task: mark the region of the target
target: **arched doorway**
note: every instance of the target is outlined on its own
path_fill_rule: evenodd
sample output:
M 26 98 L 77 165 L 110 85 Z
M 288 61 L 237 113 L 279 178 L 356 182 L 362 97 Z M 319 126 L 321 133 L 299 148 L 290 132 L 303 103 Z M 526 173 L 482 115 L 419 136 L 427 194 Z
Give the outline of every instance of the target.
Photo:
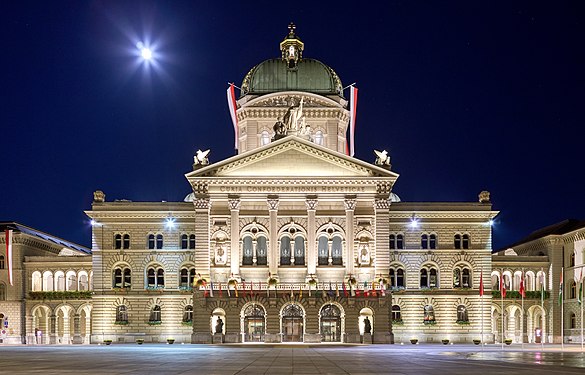
M 210 325 L 211 333 L 214 334 L 225 334 L 226 329 L 225 322 L 226 324 L 226 319 L 225 317 L 226 315 L 224 310 L 220 308 L 216 308 L 212 313 Z
M 264 342 L 265 328 L 265 312 L 263 306 L 253 303 L 246 306 L 243 310 L 242 314 L 243 318 L 244 336 L 244 342 Z
M 331 304 L 327 304 L 322 307 L 320 314 L 320 330 L 322 337 L 322 342 L 341 342 L 341 311 L 337 305 Z
M 373 334 L 373 328 L 374 324 L 373 317 L 373 313 L 371 309 L 366 307 L 360 310 L 359 321 L 358 320 L 360 336 L 365 334 L 363 333 L 368 333 Z
M 289 304 L 283 308 L 281 315 L 282 319 L 282 328 L 283 342 L 303 342 L 304 322 L 304 312 L 300 305 L 294 304 Z

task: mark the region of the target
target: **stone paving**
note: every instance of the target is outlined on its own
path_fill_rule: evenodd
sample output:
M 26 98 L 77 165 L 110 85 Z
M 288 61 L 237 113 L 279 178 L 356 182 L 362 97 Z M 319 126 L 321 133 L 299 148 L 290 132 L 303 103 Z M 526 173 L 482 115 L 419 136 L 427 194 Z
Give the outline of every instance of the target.
M 468 374 L 478 372 L 485 374 L 585 374 L 585 355 L 579 346 L 565 346 L 564 352 L 557 346 L 547 346 L 543 352 L 539 346 L 526 346 L 524 350 L 518 345 L 507 347 L 502 351 L 499 346 L 491 345 L 484 348 L 465 345 L 372 345 L 368 346 L 283 344 L 277 345 L 223 345 L 219 346 L 147 344 L 113 344 L 109 346 L 0 346 L 0 373 L 5 374 L 205 374 L 424 374 Z

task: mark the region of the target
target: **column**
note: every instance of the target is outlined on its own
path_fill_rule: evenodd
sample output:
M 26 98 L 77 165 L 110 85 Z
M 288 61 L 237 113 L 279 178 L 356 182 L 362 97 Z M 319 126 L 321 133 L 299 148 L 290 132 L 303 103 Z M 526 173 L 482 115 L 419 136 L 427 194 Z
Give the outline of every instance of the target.
M 268 256 L 269 273 L 276 276 L 278 272 L 279 255 L 278 238 L 278 228 L 277 217 L 279 202 L 279 197 L 276 195 L 269 195 L 267 201 L 268 208 L 269 212 L 269 239 L 270 243 L 267 256 Z
M 307 196 L 306 201 L 307 211 L 308 215 L 307 234 L 307 270 L 308 274 L 316 275 L 317 257 L 315 244 L 316 228 L 316 208 L 318 203 L 317 196 Z
M 230 211 L 230 249 L 230 270 L 234 277 L 238 277 L 239 275 L 240 258 L 239 255 L 239 213 L 241 202 L 238 196 L 228 196 L 228 204 Z
M 73 344 L 82 344 L 83 340 L 81 336 L 80 323 L 80 316 L 79 314 L 75 314 L 73 318 L 74 324 L 73 340 Z
M 57 344 L 56 319 L 58 318 L 54 315 L 49 316 L 49 344 Z
M 371 249 L 371 259 L 375 259 L 374 268 L 374 273 L 372 276 L 379 274 L 387 275 L 389 271 L 390 256 L 389 251 L 389 214 L 390 202 L 387 195 L 376 198 L 374 203 L 375 215 L 375 245 Z
M 345 259 L 346 271 L 349 274 L 354 274 L 354 269 L 356 261 L 356 257 L 354 253 L 354 212 L 356 205 L 356 201 L 355 196 L 346 196 L 344 201 L 346 218 L 346 239 L 347 259 Z
M 210 216 L 211 202 L 208 196 L 200 196 L 193 201 L 195 208 L 195 232 L 196 238 L 195 259 L 195 265 L 197 272 L 201 274 L 202 277 L 209 279 L 210 275 L 210 265 L 209 258 L 210 240 L 209 236 L 210 228 Z
M 70 331 L 69 312 L 64 311 L 63 324 L 63 329 L 62 344 L 71 344 Z

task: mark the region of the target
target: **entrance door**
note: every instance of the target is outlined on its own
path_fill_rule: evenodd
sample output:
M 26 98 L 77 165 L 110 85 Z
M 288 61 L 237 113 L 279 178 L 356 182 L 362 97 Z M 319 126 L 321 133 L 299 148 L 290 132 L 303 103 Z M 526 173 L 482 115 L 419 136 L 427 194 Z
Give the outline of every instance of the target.
M 337 306 L 330 304 L 324 306 L 321 311 L 321 330 L 322 340 L 325 342 L 341 342 L 341 312 Z
M 282 314 L 282 324 L 283 342 L 302 342 L 303 338 L 304 316 L 303 311 L 298 305 L 292 304 L 285 307 Z
M 263 308 L 259 305 L 254 304 L 248 306 L 244 312 L 244 318 L 245 342 L 264 342 L 265 326 L 265 313 Z
M 283 342 L 303 342 L 303 319 L 298 317 L 287 317 L 283 319 Z

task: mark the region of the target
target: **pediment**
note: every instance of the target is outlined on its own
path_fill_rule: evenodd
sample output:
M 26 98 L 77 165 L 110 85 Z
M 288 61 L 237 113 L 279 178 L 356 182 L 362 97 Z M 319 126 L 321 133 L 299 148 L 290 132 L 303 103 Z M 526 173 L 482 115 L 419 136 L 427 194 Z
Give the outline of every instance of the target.
M 335 177 L 399 177 L 396 173 L 362 161 L 330 150 L 298 137 L 290 136 L 255 150 L 236 156 L 189 173 L 186 177 L 305 177 L 319 178 Z

